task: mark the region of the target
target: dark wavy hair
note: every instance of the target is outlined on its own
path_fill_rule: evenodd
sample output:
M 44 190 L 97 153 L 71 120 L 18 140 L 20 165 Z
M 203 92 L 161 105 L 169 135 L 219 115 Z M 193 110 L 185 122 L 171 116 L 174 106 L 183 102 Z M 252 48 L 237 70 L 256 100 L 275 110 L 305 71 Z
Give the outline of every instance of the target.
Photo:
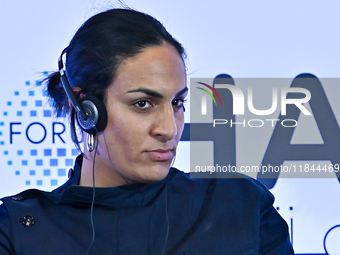
M 172 37 L 161 23 L 150 15 L 130 9 L 111 9 L 95 15 L 86 21 L 78 30 L 72 39 L 66 51 L 66 73 L 72 87 L 79 87 L 81 90 L 76 94 L 76 98 L 83 94 L 94 96 L 105 102 L 107 89 L 117 76 L 117 70 L 122 61 L 127 58 L 135 56 L 147 47 L 162 45 L 163 43 L 167 43 L 173 46 L 184 60 L 185 56 L 185 52 L 182 46 L 177 40 Z M 71 138 L 79 149 L 79 141 L 76 130 L 75 110 L 70 108 L 67 96 L 62 86 L 59 72 L 53 72 L 46 80 L 46 84 L 49 95 L 54 101 L 54 106 L 57 111 L 64 111 L 71 115 Z

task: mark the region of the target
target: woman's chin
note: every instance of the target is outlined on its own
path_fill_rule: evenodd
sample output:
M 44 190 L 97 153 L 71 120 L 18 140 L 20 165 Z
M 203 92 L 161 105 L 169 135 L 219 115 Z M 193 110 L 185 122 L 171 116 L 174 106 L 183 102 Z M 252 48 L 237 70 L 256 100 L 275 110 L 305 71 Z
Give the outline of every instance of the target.
M 149 170 L 147 175 L 141 175 L 139 179 L 141 180 L 138 182 L 147 183 L 151 183 L 160 181 L 164 179 L 168 175 L 169 171 L 169 167 L 163 168 L 165 167 L 157 167 L 157 168 Z

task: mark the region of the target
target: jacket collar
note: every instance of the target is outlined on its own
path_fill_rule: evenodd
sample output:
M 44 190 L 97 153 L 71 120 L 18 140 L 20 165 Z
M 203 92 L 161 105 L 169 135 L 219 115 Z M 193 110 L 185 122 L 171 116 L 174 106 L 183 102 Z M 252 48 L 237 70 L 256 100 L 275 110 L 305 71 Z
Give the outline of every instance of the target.
M 137 183 L 115 187 L 101 188 L 95 188 L 95 204 L 107 206 L 122 207 L 122 206 L 129 207 L 138 207 L 147 205 L 149 202 L 162 192 L 166 184 L 172 177 L 171 176 L 175 173 L 174 169 L 170 169 L 170 171 L 166 178 L 160 181 L 152 183 Z M 80 155 L 76 158 L 74 168 L 70 170 L 69 175 L 70 179 L 63 185 L 53 191 L 54 194 L 59 194 L 59 198 L 55 202 L 63 204 L 89 204 L 92 202 L 93 194 L 93 188 L 80 186 L 79 185 L 83 155 Z

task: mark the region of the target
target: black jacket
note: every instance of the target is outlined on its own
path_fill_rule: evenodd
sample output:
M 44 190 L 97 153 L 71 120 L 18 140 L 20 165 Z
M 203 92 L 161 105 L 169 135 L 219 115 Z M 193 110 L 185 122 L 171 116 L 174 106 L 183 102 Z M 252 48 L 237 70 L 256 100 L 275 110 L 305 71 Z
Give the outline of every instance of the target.
M 95 240 L 89 254 L 126 254 L 131 255 L 158 254 L 175 254 L 186 255 L 215 254 L 252 255 L 256 254 L 289 255 L 294 253 L 290 244 L 287 225 L 272 206 L 273 198 L 269 191 L 258 182 L 250 178 L 210 179 L 191 179 L 189 175 L 172 168 L 169 174 L 164 180 L 150 184 L 135 184 L 110 188 L 96 188 L 96 196 L 93 213 Z M 27 190 L 15 196 L 3 198 L 3 203 L 0 207 L 0 254 L 58 255 L 79 254 L 85 255 L 90 245 L 92 238 L 90 215 L 93 188 L 78 186 L 82 158 L 78 157 L 71 179 L 53 192 L 46 192 L 38 190 Z

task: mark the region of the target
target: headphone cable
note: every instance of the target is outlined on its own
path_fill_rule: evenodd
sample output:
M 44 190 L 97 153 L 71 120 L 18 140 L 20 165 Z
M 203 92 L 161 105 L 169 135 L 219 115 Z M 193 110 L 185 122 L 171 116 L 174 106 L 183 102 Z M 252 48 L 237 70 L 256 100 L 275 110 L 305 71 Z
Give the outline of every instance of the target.
M 90 245 L 86 253 L 86 255 L 88 255 L 94 243 L 95 239 L 95 229 L 93 217 L 94 206 L 95 196 L 95 170 L 94 172 L 95 166 L 95 161 L 97 153 L 98 143 L 96 140 L 97 136 L 95 136 L 95 147 L 93 160 L 92 177 L 92 186 L 93 190 L 92 195 L 92 199 L 90 213 L 90 217 L 92 232 L 92 240 Z

